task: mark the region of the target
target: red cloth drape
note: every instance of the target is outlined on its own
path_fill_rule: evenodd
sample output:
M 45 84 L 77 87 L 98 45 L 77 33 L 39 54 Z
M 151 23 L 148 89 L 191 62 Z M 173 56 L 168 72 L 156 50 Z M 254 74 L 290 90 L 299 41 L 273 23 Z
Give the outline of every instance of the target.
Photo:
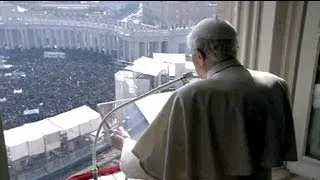
M 104 176 L 113 174 L 121 171 L 120 166 L 121 165 L 116 165 L 118 166 L 107 167 L 100 169 L 99 172 L 100 176 Z M 85 172 L 85 173 L 69 177 L 68 180 L 89 180 L 93 178 L 92 173 L 90 170 L 89 172 Z

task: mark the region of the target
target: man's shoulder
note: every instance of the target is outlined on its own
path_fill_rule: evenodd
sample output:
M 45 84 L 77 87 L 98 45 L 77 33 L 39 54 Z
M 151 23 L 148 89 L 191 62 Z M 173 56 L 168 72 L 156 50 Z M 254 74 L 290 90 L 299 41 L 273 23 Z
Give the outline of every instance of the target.
M 284 79 L 276 75 L 269 72 L 255 70 L 249 69 L 248 70 L 250 73 L 254 78 L 267 79 L 279 81 L 285 81 Z
M 288 93 L 288 86 L 285 80 L 282 78 L 274 74 L 267 72 L 254 70 L 248 69 L 253 78 L 263 83 L 271 85 L 271 84 L 275 84 L 280 85 L 283 91 L 285 91 L 285 93 Z
M 191 95 L 198 94 L 203 94 L 203 92 L 208 92 L 208 91 L 212 92 L 216 91 L 217 88 L 219 83 L 217 83 L 213 82 L 218 80 L 209 79 L 207 80 L 200 80 L 187 84 L 184 86 L 176 90 L 177 95 L 178 95 L 181 97 L 190 97 Z
M 190 97 L 190 95 L 194 94 L 205 93 L 203 92 L 217 93 L 221 92 L 225 93 L 227 91 L 231 91 L 235 89 L 239 90 L 238 86 L 244 86 L 239 84 L 243 83 L 247 84 L 254 83 L 259 83 L 259 87 L 266 86 L 270 86 L 269 87 L 276 84 L 281 85 L 285 90 L 287 87 L 287 85 L 284 79 L 274 74 L 267 72 L 248 69 L 252 77 L 256 81 L 244 80 L 249 78 L 239 78 L 239 81 L 236 79 L 231 80 L 227 78 L 221 77 L 203 80 L 199 80 L 188 84 L 176 90 L 177 94 L 181 96 L 182 97 Z

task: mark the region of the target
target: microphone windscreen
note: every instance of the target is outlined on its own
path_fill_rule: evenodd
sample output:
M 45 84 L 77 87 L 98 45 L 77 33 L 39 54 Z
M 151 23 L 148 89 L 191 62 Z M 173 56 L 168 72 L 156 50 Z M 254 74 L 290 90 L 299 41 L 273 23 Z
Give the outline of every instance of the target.
M 184 79 L 185 78 L 189 78 L 193 77 L 193 72 L 187 72 L 183 74 Z

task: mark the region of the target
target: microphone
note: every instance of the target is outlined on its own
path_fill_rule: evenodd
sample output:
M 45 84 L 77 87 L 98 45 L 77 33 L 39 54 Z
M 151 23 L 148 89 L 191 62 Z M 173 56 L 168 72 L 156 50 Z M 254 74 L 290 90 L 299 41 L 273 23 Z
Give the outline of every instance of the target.
M 93 178 L 94 180 L 98 180 L 99 172 L 96 159 L 96 148 L 99 135 L 101 130 L 104 124 L 110 131 L 113 127 L 106 121 L 108 119 L 110 115 L 119 109 L 123 107 L 141 99 L 156 92 L 160 91 L 170 86 L 179 81 L 181 81 L 184 83 L 188 83 L 188 79 L 192 78 L 193 76 L 193 72 L 187 72 L 182 75 L 182 76 L 178 78 L 163 84 L 158 87 L 151 90 L 126 102 L 116 107 L 106 114 L 103 118 L 101 123 L 99 124 L 95 138 L 92 150 L 92 166 L 93 166 L 92 170 Z
M 182 76 L 185 80 L 187 78 L 188 79 L 193 77 L 193 72 L 187 72 L 182 75 Z

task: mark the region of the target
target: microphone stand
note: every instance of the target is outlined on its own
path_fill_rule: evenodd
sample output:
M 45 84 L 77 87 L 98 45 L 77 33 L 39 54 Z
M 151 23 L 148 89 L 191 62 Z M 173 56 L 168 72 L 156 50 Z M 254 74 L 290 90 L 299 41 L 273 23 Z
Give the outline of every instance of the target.
M 119 109 L 134 102 L 143 98 L 155 92 L 160 91 L 179 81 L 186 83 L 189 78 L 193 77 L 193 73 L 192 72 L 189 72 L 185 73 L 180 77 L 171 81 L 168 82 L 156 88 L 151 90 L 124 103 L 113 109 L 108 113 L 105 115 L 98 127 L 94 142 L 92 150 L 92 163 L 93 169 L 92 167 L 93 178 L 94 180 L 98 180 L 99 172 L 96 159 L 96 148 L 99 135 L 102 128 L 104 124 L 105 124 L 108 129 L 110 129 L 112 128 L 108 123 L 106 120 L 110 115 Z

